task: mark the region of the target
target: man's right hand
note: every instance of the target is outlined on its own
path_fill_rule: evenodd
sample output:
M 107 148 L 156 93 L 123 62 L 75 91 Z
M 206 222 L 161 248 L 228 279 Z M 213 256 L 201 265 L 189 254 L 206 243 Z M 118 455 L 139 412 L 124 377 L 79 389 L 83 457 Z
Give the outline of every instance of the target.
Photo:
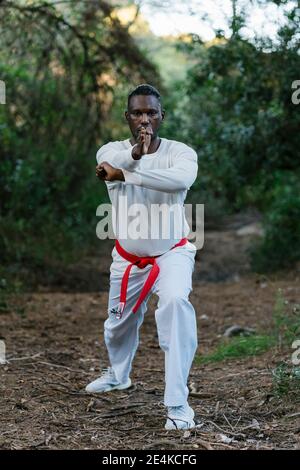
M 133 159 L 137 160 L 141 159 L 142 155 L 147 154 L 151 143 L 151 137 L 153 134 L 152 128 L 148 127 L 142 127 L 140 131 L 139 135 L 137 139 L 137 144 L 133 147 L 132 154 Z

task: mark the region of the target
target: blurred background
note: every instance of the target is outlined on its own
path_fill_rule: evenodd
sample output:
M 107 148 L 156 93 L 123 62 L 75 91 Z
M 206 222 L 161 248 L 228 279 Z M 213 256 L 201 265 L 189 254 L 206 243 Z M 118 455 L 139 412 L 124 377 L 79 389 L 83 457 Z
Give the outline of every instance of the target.
M 300 15 L 299 0 L 188 0 L 115 0 L 0 0 L 0 390 L 1 448 L 18 449 L 112 449 L 300 449 L 300 348 L 300 281 L 300 162 L 299 139 L 300 111 Z M 189 379 L 190 401 L 202 423 L 199 431 L 167 435 L 163 427 L 164 357 L 159 347 L 155 323 L 156 297 L 150 299 L 132 374 L 134 388 L 93 399 L 83 389 L 108 363 L 102 333 L 107 310 L 112 240 L 102 241 L 96 238 L 97 206 L 108 201 L 106 185 L 95 177 L 96 151 L 106 142 L 131 137 L 124 117 L 128 93 L 140 83 L 149 83 L 161 90 L 166 116 L 159 135 L 187 143 L 199 154 L 199 174 L 185 202 L 205 205 L 205 247 L 197 252 L 191 300 L 197 315 L 199 346 Z
M 0 226 L 1 277 L 35 285 L 36 277 L 53 274 L 89 253 L 98 254 L 100 243 L 95 234 L 97 206 L 108 199 L 105 185 L 95 178 L 95 155 L 98 148 L 108 141 L 129 138 L 129 133 L 124 117 L 127 95 L 136 85 L 146 82 L 156 86 L 162 94 L 166 117 L 160 136 L 185 142 L 197 151 L 199 158 L 199 173 L 186 201 L 205 204 L 206 228 L 218 227 L 227 216 L 248 217 L 247 221 L 260 223 L 256 238 L 250 246 L 247 257 L 254 272 L 267 272 L 296 267 L 300 257 L 299 127 L 300 117 L 295 81 L 300 79 L 299 33 L 299 1 L 275 0 L 172 1 L 164 0 L 109 1 L 37 0 L 0 0 L 0 78 L 6 85 L 6 104 L 0 104 Z

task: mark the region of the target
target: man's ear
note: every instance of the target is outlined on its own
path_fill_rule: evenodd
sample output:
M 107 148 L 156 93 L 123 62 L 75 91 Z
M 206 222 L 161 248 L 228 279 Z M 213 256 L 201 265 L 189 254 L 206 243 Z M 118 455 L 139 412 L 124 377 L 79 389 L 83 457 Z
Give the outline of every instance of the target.
M 125 118 L 128 122 L 129 116 L 128 110 L 125 110 L 124 116 L 125 114 Z
M 162 122 L 165 118 L 165 112 L 164 108 L 161 112 L 162 118 Z

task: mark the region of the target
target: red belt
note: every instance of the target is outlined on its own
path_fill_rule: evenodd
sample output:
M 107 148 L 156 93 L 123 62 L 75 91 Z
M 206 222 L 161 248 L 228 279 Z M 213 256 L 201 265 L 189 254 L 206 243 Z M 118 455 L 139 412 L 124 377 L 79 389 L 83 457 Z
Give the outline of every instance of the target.
M 132 310 L 133 313 L 136 313 L 142 303 L 149 292 L 155 281 L 158 275 L 160 270 L 158 265 L 156 262 L 156 258 L 162 255 L 150 257 L 139 257 L 128 252 L 122 248 L 118 240 L 116 240 L 115 245 L 117 252 L 125 259 L 130 262 L 126 269 L 121 282 L 120 302 L 118 306 L 114 311 L 116 314 L 117 318 L 121 318 L 123 312 L 126 304 L 128 281 L 131 269 L 133 265 L 137 265 L 140 269 L 144 269 L 147 265 L 152 264 L 152 267 L 142 289 L 139 297 L 135 305 Z M 181 246 L 187 243 L 188 239 L 184 238 L 170 249 L 172 249 Z

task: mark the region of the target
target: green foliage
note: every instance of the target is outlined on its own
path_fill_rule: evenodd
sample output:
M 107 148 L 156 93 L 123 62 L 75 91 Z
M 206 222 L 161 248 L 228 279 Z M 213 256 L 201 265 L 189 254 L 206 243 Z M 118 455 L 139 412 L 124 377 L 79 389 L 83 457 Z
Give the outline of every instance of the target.
M 292 85 L 300 66 L 299 45 L 299 10 L 290 8 L 285 25 L 279 30 L 277 44 L 269 40 L 247 40 L 242 38 L 241 31 L 247 20 L 237 4 L 229 25 L 233 33 L 231 39 L 225 39 L 220 30 L 211 44 L 204 44 L 196 34 L 176 39 L 155 39 L 142 23 L 134 39 L 119 21 L 111 2 L 64 2 L 3 0 L 0 4 L 0 78 L 6 82 L 7 104 L 0 107 L 0 247 L 2 260 L 41 264 L 48 258 L 55 257 L 66 260 L 71 252 L 75 253 L 95 241 L 95 211 L 98 204 L 107 199 L 106 188 L 94 179 L 95 151 L 104 142 L 126 138 L 129 132 L 123 116 L 128 90 L 139 82 L 149 82 L 161 89 L 167 114 L 160 134 L 171 139 L 183 141 L 194 147 L 199 156 L 199 177 L 189 193 L 190 201 L 205 203 L 207 215 L 216 215 L 255 207 L 264 213 L 266 237 L 253 254 L 253 267 L 258 271 L 289 267 L 299 260 L 299 167 L 298 150 L 299 108 L 291 102 Z
M 283 184 L 275 187 L 273 199 L 265 216 L 264 224 L 265 228 L 265 238 L 252 249 L 252 266 L 255 271 L 260 272 L 272 271 L 277 269 L 292 267 L 296 262 L 300 260 L 300 186 L 299 180 L 295 174 L 291 180 L 294 180 L 292 184 Z
M 119 139 L 122 127 L 113 120 L 110 112 L 112 102 L 126 95 L 130 83 L 146 79 L 159 86 L 159 76 L 155 67 L 139 50 L 126 29 L 114 15 L 113 7 L 107 2 L 50 2 L 37 0 L 33 2 L 3 0 L 0 4 L 1 49 L 0 54 L 0 77 L 6 84 L 6 105 L 0 105 L 0 250 L 2 263 L 14 262 L 40 266 L 52 259 L 67 261 L 97 241 L 95 234 L 97 220 L 95 215 L 97 206 L 107 197 L 105 185 L 95 178 L 96 152 L 100 145 L 111 138 Z
M 296 107 L 291 102 L 291 77 L 287 76 L 287 69 L 281 69 L 287 61 L 281 52 L 266 53 L 242 39 L 231 39 L 212 46 L 205 50 L 199 44 L 199 63 L 191 69 L 182 94 L 188 96 L 183 105 L 190 115 L 182 120 L 188 130 L 187 138 L 198 151 L 200 167 L 199 185 L 206 191 L 213 192 L 215 196 L 223 199 L 225 206 L 238 210 L 250 203 L 263 208 L 266 194 L 256 193 L 256 200 L 249 196 L 249 188 L 254 188 L 266 180 L 265 189 L 270 191 L 273 183 L 272 172 L 280 170 L 295 170 L 299 164 L 295 156 L 297 145 L 297 137 L 296 126 L 300 119 Z M 290 58 L 294 67 L 300 64 L 300 57 L 290 51 Z
M 284 298 L 281 290 L 279 289 L 277 293 L 273 312 L 274 328 L 274 336 L 279 347 L 285 345 L 291 348 L 295 340 L 299 340 L 300 334 L 300 304 L 292 305 L 286 300 Z M 272 370 L 273 382 L 273 394 L 278 397 L 287 396 L 291 398 L 299 396 L 300 376 L 300 367 L 290 361 L 282 361 Z
M 281 362 L 272 370 L 273 382 L 273 394 L 279 398 L 285 396 L 290 395 L 291 397 L 295 396 L 299 397 L 300 381 L 300 367 L 294 366 L 285 362 Z
M 199 356 L 196 361 L 201 364 L 204 363 L 224 361 L 224 360 L 254 356 L 261 354 L 267 350 L 274 345 L 274 338 L 270 336 L 266 335 L 255 335 L 246 337 L 243 336 L 239 337 L 235 337 L 229 340 L 223 340 L 214 352 L 205 356 Z
M 15 300 L 19 295 L 19 294 L 23 293 L 24 287 L 22 280 L 20 280 L 18 276 L 12 275 L 6 271 L 0 268 L 0 315 L 11 312 L 13 308 L 18 314 L 24 315 L 25 311 L 25 305 L 18 305 Z
M 254 270 L 265 271 L 288 267 L 300 260 L 299 239 L 299 189 L 300 173 L 298 143 L 300 120 L 299 106 L 292 103 L 292 82 L 298 78 L 296 72 L 300 67 L 298 23 L 299 11 L 296 7 L 287 14 L 287 23 L 279 30 L 277 44 L 268 39 L 245 40 L 240 35 L 240 22 L 235 25 L 237 29 L 230 39 L 226 39 L 220 34 L 209 46 L 196 39 L 184 49 L 197 63 L 189 69 L 185 82 L 174 80 L 169 100 L 171 111 L 165 130 L 179 140 L 183 140 L 194 147 L 199 157 L 199 170 L 197 182 L 193 185 L 194 199 L 205 204 L 207 214 L 217 214 L 244 210 L 248 208 L 256 208 L 264 213 L 266 237 L 253 255 Z
M 214 352 L 204 356 L 198 356 L 195 361 L 200 364 L 205 363 L 222 361 L 228 359 L 247 357 L 261 354 L 275 346 L 280 348 L 284 345 L 290 347 L 295 340 L 300 336 L 300 305 L 292 305 L 284 299 L 281 290 L 277 291 L 273 311 L 273 323 L 272 328 L 269 334 L 255 334 L 247 336 L 242 335 L 237 337 L 222 339 L 220 343 L 217 347 Z
M 273 312 L 274 330 L 274 335 L 276 336 L 278 344 L 285 343 L 283 344 L 291 345 L 294 341 L 300 337 L 300 304 L 292 305 L 284 299 L 281 289 L 277 291 L 276 298 Z

